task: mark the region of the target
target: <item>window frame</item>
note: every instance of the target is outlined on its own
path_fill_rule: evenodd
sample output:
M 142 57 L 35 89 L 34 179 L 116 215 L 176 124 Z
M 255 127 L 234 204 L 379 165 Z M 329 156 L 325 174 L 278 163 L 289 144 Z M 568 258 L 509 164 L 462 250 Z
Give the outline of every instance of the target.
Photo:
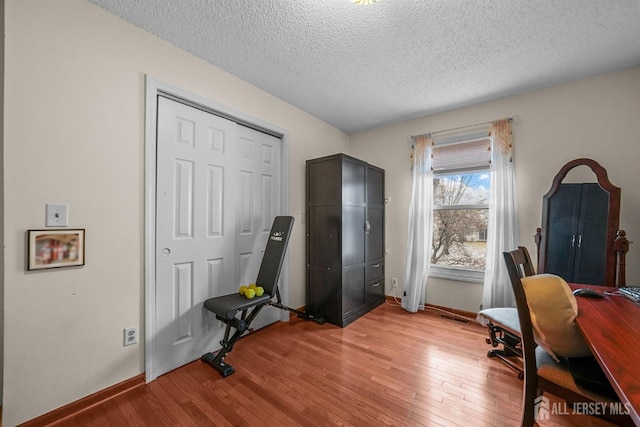
M 430 264 L 429 277 L 445 279 L 463 282 L 484 283 L 485 271 L 460 267 L 454 267 Z M 491 164 L 484 166 L 478 166 L 467 168 L 444 169 L 434 170 L 432 173 L 434 178 L 438 176 L 446 176 L 478 172 L 484 172 L 491 173 Z M 489 212 L 490 206 L 490 202 L 482 204 L 448 205 L 436 205 L 432 199 L 431 206 L 432 212 L 439 210 L 487 209 Z M 478 139 L 474 138 L 467 142 L 471 142 Z M 432 245 L 433 241 L 428 243 Z

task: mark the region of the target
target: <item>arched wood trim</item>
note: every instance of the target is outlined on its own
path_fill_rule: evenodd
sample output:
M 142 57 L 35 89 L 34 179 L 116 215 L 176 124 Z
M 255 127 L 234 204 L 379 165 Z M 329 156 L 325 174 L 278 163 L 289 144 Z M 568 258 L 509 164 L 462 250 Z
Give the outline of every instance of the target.
M 600 165 L 597 161 L 586 158 L 580 158 L 571 161 L 564 165 L 556 175 L 553 180 L 551 188 L 543 197 L 542 223 L 540 240 L 538 264 L 538 272 L 545 272 L 546 262 L 546 253 L 548 209 L 548 205 L 549 199 L 557 193 L 560 185 L 569 171 L 578 166 L 587 166 L 592 170 L 596 177 L 600 187 L 609 194 L 608 219 L 606 247 L 605 272 L 605 277 L 604 284 L 611 286 L 618 286 L 616 278 L 617 273 L 616 262 L 616 254 L 614 244 L 619 227 L 620 207 L 621 189 L 613 184 L 609 179 L 606 169 Z M 622 286 L 625 278 L 621 277 Z

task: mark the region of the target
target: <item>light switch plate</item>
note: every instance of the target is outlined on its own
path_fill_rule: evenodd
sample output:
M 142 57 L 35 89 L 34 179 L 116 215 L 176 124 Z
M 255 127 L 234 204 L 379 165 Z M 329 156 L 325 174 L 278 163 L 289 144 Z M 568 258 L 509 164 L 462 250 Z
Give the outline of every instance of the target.
M 68 226 L 68 205 L 66 204 L 46 203 L 46 227 L 64 227 Z

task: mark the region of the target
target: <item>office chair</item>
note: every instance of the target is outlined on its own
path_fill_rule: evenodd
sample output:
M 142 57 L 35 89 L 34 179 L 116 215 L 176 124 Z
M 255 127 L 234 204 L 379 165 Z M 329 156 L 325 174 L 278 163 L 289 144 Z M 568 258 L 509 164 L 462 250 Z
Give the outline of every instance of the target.
M 477 316 L 477 321 L 482 325 L 488 327 L 489 337 L 485 341 L 493 347 L 503 346 L 500 348 L 491 350 L 487 353 L 487 357 L 494 357 L 499 359 L 516 372 L 519 379 L 523 379 L 524 373 L 520 365 L 512 359 L 522 359 L 520 332 L 517 309 L 512 307 L 499 307 L 495 308 L 490 308 L 480 311 Z M 528 250 L 524 246 L 519 246 L 517 251 L 514 255 L 520 277 L 531 276 L 535 274 L 534 268 Z
M 522 282 L 522 261 L 526 259 L 526 255 L 521 247 L 516 250 L 503 253 L 515 297 L 519 322 L 524 369 L 524 384 L 521 419 L 521 426 L 526 427 L 533 426 L 537 417 L 537 412 L 540 407 L 543 393 L 547 392 L 563 399 L 570 405 L 577 402 L 616 402 L 613 399 L 582 388 L 576 385 L 570 370 L 569 364 L 566 358 L 561 358 L 560 363 L 556 362 L 543 348 L 538 347 L 534 339 L 532 318 Z M 620 425 L 634 425 L 629 416 L 603 415 L 603 417 L 611 420 Z
M 325 323 L 323 318 L 302 312 L 286 306 L 282 302 L 277 285 L 294 221 L 292 216 L 277 216 L 274 220 L 255 284 L 265 289 L 263 295 L 248 299 L 244 296 L 237 293 L 210 298 L 204 302 L 204 308 L 215 314 L 216 318 L 226 324 L 224 336 L 220 343 L 222 347 L 216 354 L 210 352 L 203 355 L 201 360 L 218 370 L 224 378 L 235 372 L 233 368 L 224 361 L 227 354 L 231 352 L 236 342 L 249 328 L 252 322 L 263 308 L 268 305 L 281 309 L 293 312 L 306 319 L 312 320 L 320 324 Z M 236 330 L 231 336 L 231 328 Z

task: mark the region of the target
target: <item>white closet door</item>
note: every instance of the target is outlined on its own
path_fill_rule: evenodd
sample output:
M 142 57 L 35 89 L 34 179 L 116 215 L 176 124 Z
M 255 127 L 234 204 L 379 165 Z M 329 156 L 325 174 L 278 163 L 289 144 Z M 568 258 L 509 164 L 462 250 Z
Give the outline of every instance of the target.
M 224 325 L 203 307 L 203 302 L 210 297 L 236 292 L 240 284 L 254 281 L 266 241 L 264 237 L 264 223 L 270 224 L 280 205 L 279 174 L 264 165 L 275 161 L 273 168 L 279 169 L 280 140 L 240 126 L 234 122 L 163 97 L 158 98 L 158 112 L 156 183 L 156 323 L 155 374 L 160 375 L 199 358 L 204 353 L 218 349 Z M 252 326 L 259 327 L 278 319 L 267 311 Z

